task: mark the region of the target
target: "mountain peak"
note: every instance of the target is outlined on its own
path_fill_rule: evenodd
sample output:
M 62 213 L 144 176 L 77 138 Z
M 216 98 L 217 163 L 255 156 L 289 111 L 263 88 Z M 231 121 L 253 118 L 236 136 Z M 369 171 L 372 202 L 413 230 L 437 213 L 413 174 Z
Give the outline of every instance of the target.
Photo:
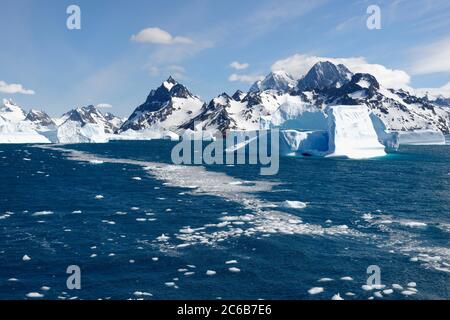
M 283 70 L 271 71 L 263 80 L 256 81 L 250 89 L 250 92 L 258 92 L 268 90 L 284 91 L 288 91 L 295 87 L 296 82 L 293 77 Z
M 302 79 L 298 83 L 298 88 L 300 91 L 323 90 L 333 88 L 338 88 L 350 81 L 353 74 L 342 64 L 336 65 L 329 61 L 321 61 L 316 63 Z

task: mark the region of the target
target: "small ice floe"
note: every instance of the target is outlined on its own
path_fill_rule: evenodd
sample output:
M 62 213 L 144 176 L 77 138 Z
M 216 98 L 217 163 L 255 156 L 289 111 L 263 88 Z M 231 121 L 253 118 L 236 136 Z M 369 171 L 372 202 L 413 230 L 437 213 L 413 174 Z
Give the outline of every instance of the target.
M 31 159 L 29 158 L 23 158 L 24 161 L 31 161 Z
M 132 177 L 132 180 L 140 181 L 143 179 L 140 177 Z
M 310 289 L 309 288 L 308 292 L 310 295 L 314 295 L 319 294 L 323 292 L 324 292 L 324 288 L 322 287 L 314 287 Z
M 307 204 L 303 202 L 299 201 L 291 201 L 287 200 L 282 203 L 282 205 L 283 207 L 288 208 L 299 209 L 303 209 L 307 207 Z
M 16 278 L 9 278 L 8 281 L 11 282 L 17 282 L 20 281 Z
M 173 209 L 169 208 L 164 211 L 168 212 L 171 212 L 172 210 Z
M 126 212 L 118 211 L 114 213 L 117 215 L 127 215 L 127 213 Z
M 345 281 L 353 281 L 353 278 L 349 276 L 344 276 L 346 277 L 341 277 L 340 280 Z
M 136 211 L 140 210 L 140 208 L 135 206 L 130 208 L 132 211 Z
M 397 284 L 392 284 L 392 288 L 398 290 L 403 290 L 403 287 L 401 285 Z
M 26 296 L 26 297 L 31 298 L 43 298 L 44 296 L 44 295 L 37 292 L 29 292 L 31 293 L 27 293 Z
M 186 273 L 185 271 L 184 276 L 190 276 L 195 274 L 195 272 L 189 271 L 187 272 Z
M 42 286 L 41 289 L 43 291 L 49 291 L 50 289 L 50 287 L 46 286 Z
M 71 212 L 74 214 L 80 214 L 83 212 L 80 210 L 75 210 Z
M 181 268 L 176 271 L 183 273 L 188 271 L 188 269 L 182 268 Z
M 157 241 L 164 242 L 169 240 L 170 238 L 171 237 L 164 235 L 166 234 L 162 234 L 162 235 L 156 238 Z
M 91 253 L 90 258 L 94 258 L 97 257 L 97 254 L 92 254 Z
M 235 273 L 239 273 L 241 270 L 240 269 L 235 267 L 232 267 L 228 269 L 230 272 Z
M 169 287 L 174 287 L 176 285 L 175 282 L 165 282 L 165 285 Z
M 406 285 L 409 287 L 415 288 L 417 286 L 416 282 L 410 282 Z
M 379 291 L 378 291 L 374 293 L 374 296 L 378 298 L 383 298 L 383 296 L 381 292 Z
M 150 296 L 150 297 L 153 296 L 152 294 L 147 292 L 136 291 L 132 294 L 137 297 Z
M 114 257 L 116 255 L 113 253 L 108 254 L 109 257 Z
M 31 215 L 35 216 L 42 216 L 51 215 L 55 212 L 49 211 L 38 211 L 40 212 L 36 212 Z
M 236 260 L 229 260 L 224 263 L 226 264 L 236 264 L 239 262 Z
M 348 292 L 344 294 L 347 296 L 355 296 L 355 293 L 351 292 Z
M 427 226 L 427 224 L 422 222 L 412 221 L 402 221 L 399 223 L 403 226 L 409 227 L 412 228 L 423 228 Z
M 339 293 L 334 295 L 333 296 L 331 299 L 332 300 L 344 300 L 340 295 Z
M 89 163 L 92 164 L 96 165 L 103 164 L 104 162 L 100 160 L 92 159 L 94 160 L 90 160 Z
M 409 290 L 405 290 L 400 293 L 403 295 L 408 296 L 417 294 L 417 292 L 415 291 Z
M 394 292 L 393 289 L 385 289 L 384 291 L 383 289 L 383 294 L 388 295 L 392 294 Z
M 30 261 L 31 259 L 28 255 L 24 255 L 22 258 L 23 261 Z
M 96 194 L 95 199 L 104 199 L 104 196 L 102 195 L 97 195 Z
M 328 282 L 335 281 L 331 278 L 322 278 L 317 281 L 319 282 Z
M 161 200 L 162 201 L 166 200 L 166 198 L 162 197 L 157 197 L 157 200 Z
M 152 261 L 156 262 L 160 259 L 158 257 L 152 257 Z
M 206 273 L 206 275 L 211 276 L 212 276 L 216 275 L 216 271 L 211 270 L 207 270 Z
M 329 219 L 325 221 L 325 223 L 330 224 L 332 223 L 332 220 Z
M 134 264 L 135 262 L 135 260 L 134 259 L 130 259 L 129 262 L 130 264 Z
M 148 220 L 145 218 L 136 218 L 136 221 L 140 222 L 144 222 Z

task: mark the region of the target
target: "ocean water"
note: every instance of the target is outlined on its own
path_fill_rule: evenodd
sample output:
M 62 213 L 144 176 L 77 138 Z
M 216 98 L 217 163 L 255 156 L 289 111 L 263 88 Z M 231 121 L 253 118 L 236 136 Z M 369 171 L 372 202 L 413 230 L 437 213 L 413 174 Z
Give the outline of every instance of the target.
M 148 141 L 44 147 L 28 145 L 0 145 L 0 299 L 28 299 L 27 294 L 35 292 L 47 299 L 330 299 L 337 293 L 344 299 L 450 299 L 450 146 L 403 147 L 396 153 L 380 159 L 362 161 L 309 158 L 281 158 L 279 175 L 261 177 L 258 166 L 172 166 L 169 154 L 174 143 L 166 141 Z M 81 290 L 69 290 L 66 284 L 69 265 L 79 266 L 81 273 Z M 366 288 L 369 266 L 379 266 L 382 287 Z M 319 286 L 321 293 L 311 294 Z

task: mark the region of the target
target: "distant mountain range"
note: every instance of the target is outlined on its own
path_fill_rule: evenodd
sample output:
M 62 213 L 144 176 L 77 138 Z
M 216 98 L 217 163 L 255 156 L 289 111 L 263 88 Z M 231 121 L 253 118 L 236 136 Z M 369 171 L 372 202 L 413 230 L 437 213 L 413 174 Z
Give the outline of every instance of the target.
M 364 73 L 353 74 L 344 64 L 336 65 L 330 62 L 319 62 L 312 67 L 306 75 L 299 79 L 295 79 L 284 71 L 271 72 L 264 79 L 253 84 L 248 92 L 237 91 L 232 95 L 222 93 L 207 103 L 189 91 L 186 87 L 170 77 L 157 88 L 150 91 L 144 103 L 137 107 L 127 120 L 123 120 L 109 113 L 104 113 L 93 106 L 75 108 L 56 119 L 52 119 L 43 111 L 31 110 L 27 112 L 9 100 L 4 100 L 3 105 L 0 109 L 0 135 L 9 135 L 12 140 L 15 129 L 43 135 L 52 142 L 89 142 L 102 141 L 109 135 L 148 131 L 160 131 L 181 134 L 186 130 L 254 130 L 276 127 L 302 129 L 321 129 L 323 125 L 324 111 L 328 105 L 364 105 L 381 120 L 386 128 L 393 131 L 408 131 L 422 129 L 432 129 L 446 134 L 450 134 L 450 99 L 442 97 L 431 99 L 427 96 L 420 97 L 403 90 L 395 90 L 381 86 L 374 76 Z

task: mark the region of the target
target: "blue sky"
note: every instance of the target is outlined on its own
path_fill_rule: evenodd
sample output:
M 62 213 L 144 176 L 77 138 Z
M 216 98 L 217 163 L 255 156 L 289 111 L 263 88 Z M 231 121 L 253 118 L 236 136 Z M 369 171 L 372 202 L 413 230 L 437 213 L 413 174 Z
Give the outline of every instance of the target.
M 156 87 L 171 74 L 194 93 L 207 100 L 223 92 L 233 93 L 237 89 L 247 90 L 251 81 L 275 68 L 283 68 L 299 77 L 312 62 L 322 58 L 344 58 L 356 71 L 374 70 L 386 83 L 411 88 L 438 88 L 450 83 L 450 2 L 446 0 L 407 0 L 363 1 L 319 0 L 311 1 L 289 0 L 282 1 L 256 0 L 241 1 L 193 0 L 188 1 L 106 0 L 59 1 L 49 0 L 5 0 L 0 3 L 1 20 L 0 63 L 0 98 L 11 98 L 27 109 L 32 107 L 42 109 L 55 116 L 77 106 L 102 103 L 112 105 L 111 112 L 127 117 L 136 106 L 143 102 L 151 89 Z M 67 30 L 66 25 L 66 7 L 76 3 L 81 9 L 81 30 Z M 368 5 L 377 4 L 381 10 L 381 30 L 369 30 L 366 25 Z M 233 62 L 239 62 L 240 70 L 230 67 Z

